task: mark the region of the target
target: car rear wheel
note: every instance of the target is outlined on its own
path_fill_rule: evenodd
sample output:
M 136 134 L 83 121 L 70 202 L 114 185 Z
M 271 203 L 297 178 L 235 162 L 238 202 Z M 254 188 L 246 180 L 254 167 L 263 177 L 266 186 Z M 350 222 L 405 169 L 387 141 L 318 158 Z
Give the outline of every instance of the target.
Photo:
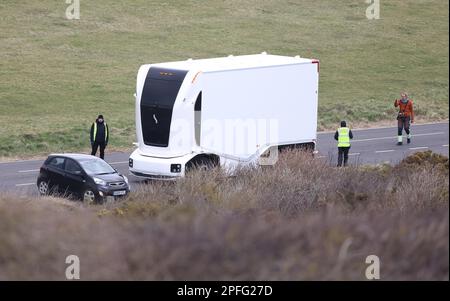
M 96 200 L 95 193 L 90 189 L 86 189 L 83 193 L 83 202 L 87 204 L 93 204 Z
M 40 180 L 38 184 L 38 190 L 40 195 L 48 195 L 49 193 L 49 184 L 48 182 L 44 180 Z

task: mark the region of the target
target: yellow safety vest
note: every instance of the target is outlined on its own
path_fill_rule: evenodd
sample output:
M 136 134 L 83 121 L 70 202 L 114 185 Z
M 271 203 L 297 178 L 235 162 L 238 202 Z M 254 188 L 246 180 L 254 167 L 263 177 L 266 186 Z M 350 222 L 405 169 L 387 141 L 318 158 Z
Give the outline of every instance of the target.
M 94 124 L 94 128 L 93 139 L 94 142 L 96 140 L 97 128 L 97 122 L 92 123 Z M 108 129 L 105 121 L 104 123 L 105 131 L 105 141 L 107 140 L 108 134 Z
M 350 130 L 348 127 L 342 127 L 338 129 L 338 147 L 350 147 L 350 138 L 349 134 Z

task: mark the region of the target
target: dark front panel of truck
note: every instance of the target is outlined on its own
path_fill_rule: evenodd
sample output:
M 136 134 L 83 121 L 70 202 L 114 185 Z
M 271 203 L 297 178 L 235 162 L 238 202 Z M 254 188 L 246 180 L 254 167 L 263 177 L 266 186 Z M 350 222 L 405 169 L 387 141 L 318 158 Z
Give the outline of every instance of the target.
M 145 145 L 161 147 L 167 147 L 169 140 L 172 115 L 174 104 L 182 83 L 188 71 L 167 69 L 151 67 L 147 75 L 144 86 L 141 99 L 141 114 L 142 132 Z

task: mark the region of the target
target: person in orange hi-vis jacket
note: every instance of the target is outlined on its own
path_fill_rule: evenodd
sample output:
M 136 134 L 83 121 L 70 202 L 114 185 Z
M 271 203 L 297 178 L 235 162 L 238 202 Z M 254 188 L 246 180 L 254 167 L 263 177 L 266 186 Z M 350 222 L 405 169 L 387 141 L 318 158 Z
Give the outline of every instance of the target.
M 409 144 L 411 141 L 410 123 L 414 123 L 414 119 L 413 102 L 409 98 L 406 92 L 401 92 L 401 99 L 396 99 L 394 103 L 394 107 L 399 107 L 399 112 L 397 116 L 398 124 L 398 136 L 397 145 L 402 145 L 402 133 L 404 128 L 407 135 L 407 143 Z

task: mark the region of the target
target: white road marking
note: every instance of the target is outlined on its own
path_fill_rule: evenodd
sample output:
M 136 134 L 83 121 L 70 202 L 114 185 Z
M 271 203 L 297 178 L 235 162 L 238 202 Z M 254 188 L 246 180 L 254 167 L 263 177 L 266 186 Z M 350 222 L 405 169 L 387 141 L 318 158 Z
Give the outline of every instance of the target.
M 319 156 L 316 158 L 326 158 L 328 156 Z
M 445 147 L 448 147 L 450 145 L 448 144 L 446 144 L 441 146 Z
M 426 149 L 429 148 L 425 146 L 423 147 L 416 147 L 410 148 L 408 149 L 412 150 Z
M 437 125 L 449 123 L 449 121 L 442 121 L 444 122 L 439 122 L 423 123 L 417 124 L 418 123 L 413 123 L 410 125 L 412 129 L 413 128 L 420 126 L 433 125 Z M 363 128 L 355 128 L 354 131 L 361 131 L 369 129 L 369 130 L 372 129 L 377 130 L 375 129 L 380 129 L 397 128 L 394 126 L 385 126 L 383 127 Z
M 360 155 L 360 153 L 350 153 L 347 155 L 351 156 Z
M 112 165 L 119 164 L 126 164 L 124 163 L 128 164 L 130 162 L 128 161 L 122 161 L 118 162 L 114 162 L 108 163 Z
M 24 160 L 8 161 L 1 161 L 0 164 L 9 164 L 20 163 L 24 163 L 29 162 L 27 163 L 34 162 L 41 162 L 45 160 L 45 158 L 41 160 L 37 159 Z
M 25 186 L 35 185 L 35 183 L 25 183 L 23 184 L 17 184 L 15 185 L 16 187 Z
M 394 140 L 398 137 L 396 136 L 390 136 L 388 137 L 378 137 L 374 138 L 360 139 L 350 140 L 353 142 L 357 142 L 370 141 L 377 140 L 394 139 Z M 417 134 L 413 135 L 413 139 L 415 137 L 422 136 L 426 136 L 437 135 L 446 134 L 443 132 L 435 132 L 437 133 L 433 133 Z
M 20 173 L 37 172 L 41 169 L 33 169 L 31 170 L 25 170 L 17 171 Z
M 393 152 L 396 150 L 378 150 L 380 151 L 375 151 L 375 153 L 382 153 Z
M 391 129 L 395 129 L 398 127 L 392 126 L 384 126 L 382 127 L 363 128 L 355 128 L 350 130 L 354 131 L 358 131 L 373 130 L 386 129 L 393 128 Z M 419 124 L 415 123 L 410 126 L 412 127 L 424 126 L 429 125 L 437 125 L 449 123 L 449 121 L 444 121 L 442 122 L 421 123 Z M 332 130 L 328 131 L 322 131 L 316 133 L 318 134 L 323 134 L 334 133 L 335 131 L 336 130 Z

